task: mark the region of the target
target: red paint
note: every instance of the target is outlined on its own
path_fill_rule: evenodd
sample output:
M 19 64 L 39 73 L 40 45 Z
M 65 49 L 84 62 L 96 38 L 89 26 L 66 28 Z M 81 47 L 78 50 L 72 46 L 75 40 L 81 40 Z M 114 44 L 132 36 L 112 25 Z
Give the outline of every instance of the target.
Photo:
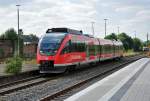
M 41 64 L 40 63 L 40 61 L 43 60 L 50 60 L 54 61 L 54 64 L 64 64 L 69 63 L 82 62 L 87 61 L 87 58 L 90 60 L 95 60 L 101 58 L 114 58 L 112 57 L 116 56 L 120 57 L 123 53 L 122 52 L 118 52 L 114 54 L 114 52 L 106 54 L 98 54 L 95 56 L 91 55 L 88 57 L 87 57 L 86 52 L 74 52 L 65 54 L 61 54 L 61 52 L 66 44 L 69 40 L 84 41 L 86 43 L 90 45 L 99 45 L 99 41 L 100 41 L 100 45 L 106 45 L 110 44 L 108 45 L 113 46 L 114 44 L 113 42 L 109 40 L 101 39 L 92 38 L 82 35 L 76 35 L 68 34 L 64 39 L 55 56 L 44 56 L 40 54 L 39 53 L 39 49 L 37 49 L 37 63 Z

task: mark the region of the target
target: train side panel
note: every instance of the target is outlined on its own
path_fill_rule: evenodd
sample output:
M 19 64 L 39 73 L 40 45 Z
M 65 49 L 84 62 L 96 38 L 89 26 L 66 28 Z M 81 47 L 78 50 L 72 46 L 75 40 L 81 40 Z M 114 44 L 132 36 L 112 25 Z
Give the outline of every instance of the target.
M 113 44 L 111 40 L 99 39 L 100 43 L 101 50 L 99 51 L 101 51 L 100 58 L 101 61 L 109 59 L 113 59 L 114 55 L 114 51 Z
M 119 41 L 114 41 L 103 39 L 99 39 L 92 37 L 86 36 L 82 34 L 64 33 L 63 34 L 65 35 L 64 38 L 61 38 L 62 41 L 59 40 L 57 34 L 45 34 L 49 37 L 50 35 L 51 37 L 52 38 L 47 38 L 46 43 L 44 43 L 39 42 L 39 45 L 37 51 L 37 61 L 40 65 L 40 72 L 43 73 L 58 73 L 63 72 L 69 68 L 70 68 L 73 66 L 78 66 L 78 67 L 83 64 L 87 64 L 96 63 L 102 61 L 119 57 L 123 56 L 123 46 L 121 42 Z M 58 34 L 59 35 L 60 34 L 61 37 L 61 33 Z M 47 42 L 51 42 L 47 44 Z M 43 47 L 41 47 L 42 45 L 43 44 Z M 55 38 L 52 37 L 56 36 L 55 37 Z M 55 42 L 57 43 L 52 43 Z M 56 37 L 56 41 L 55 39 Z M 58 43 L 59 41 L 59 45 Z
M 113 41 L 114 47 L 114 58 L 119 58 L 123 56 L 123 44 L 119 41 Z

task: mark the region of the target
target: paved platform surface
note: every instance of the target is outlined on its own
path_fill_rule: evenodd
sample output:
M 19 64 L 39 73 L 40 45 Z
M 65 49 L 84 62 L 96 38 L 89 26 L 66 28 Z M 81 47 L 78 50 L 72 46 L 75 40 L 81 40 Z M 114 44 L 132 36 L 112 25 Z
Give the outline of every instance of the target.
M 34 64 L 23 64 L 22 71 L 23 72 L 29 71 L 36 70 L 38 69 L 38 65 Z M 6 64 L 0 64 L 0 76 L 10 75 L 11 74 L 7 74 L 3 71 L 5 71 Z
M 150 58 L 143 58 L 133 63 L 118 71 L 103 79 L 85 89 L 79 92 L 65 100 L 66 101 L 150 101 Z

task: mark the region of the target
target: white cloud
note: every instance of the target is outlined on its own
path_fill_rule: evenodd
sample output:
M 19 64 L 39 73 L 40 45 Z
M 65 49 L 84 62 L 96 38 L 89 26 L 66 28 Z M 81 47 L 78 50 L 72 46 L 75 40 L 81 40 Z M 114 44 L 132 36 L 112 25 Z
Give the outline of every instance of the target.
M 91 3 L 83 2 L 79 4 L 75 3 L 70 3 L 72 2 L 66 1 L 62 2 L 61 0 L 50 1 L 50 0 L 35 0 L 31 3 L 29 3 L 23 6 L 21 13 L 21 24 L 25 32 L 29 33 L 28 31 L 40 34 L 49 27 L 53 27 L 66 26 L 74 28 L 78 28 L 80 29 L 83 25 L 83 23 L 85 23 L 94 18 L 96 11 L 94 7 L 95 6 L 90 6 L 95 4 L 93 3 L 94 4 Z M 32 5 L 34 6 L 31 6 Z
M 128 5 L 124 6 L 121 6 L 115 9 L 116 12 L 128 12 L 137 11 L 143 8 L 140 7 L 138 6 L 131 6 L 133 5 L 127 6 Z
M 39 36 L 45 32 L 47 28 L 56 27 L 66 27 L 78 29 L 83 29 L 85 33 L 91 33 L 91 21 L 95 21 L 95 30 L 96 36 L 103 37 L 104 35 L 104 18 L 108 18 L 109 19 L 107 23 L 107 32 L 110 33 L 114 31 L 117 32 L 117 26 L 120 25 L 120 32 L 125 31 L 123 32 L 131 33 L 135 30 L 140 33 L 144 33 L 150 30 L 146 27 L 149 26 L 150 16 L 150 11 L 144 1 L 142 2 L 136 1 L 132 2 L 128 0 L 127 1 L 111 0 L 57 0 L 28 0 L 28 2 L 23 2 L 23 0 L 22 0 L 20 10 L 20 28 L 22 28 L 25 34 L 34 33 L 38 35 Z M 12 27 L 16 28 L 17 24 L 17 19 L 16 8 L 14 4 L 10 4 L 10 5 L 3 7 L 5 6 L 0 6 L 0 32 L 4 32 L 8 28 Z

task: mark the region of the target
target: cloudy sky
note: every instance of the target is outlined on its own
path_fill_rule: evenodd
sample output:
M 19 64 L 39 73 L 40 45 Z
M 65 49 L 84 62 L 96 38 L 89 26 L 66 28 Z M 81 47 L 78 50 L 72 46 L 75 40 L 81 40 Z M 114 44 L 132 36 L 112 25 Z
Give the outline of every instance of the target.
M 20 10 L 20 28 L 22 28 L 25 34 L 33 33 L 39 36 L 40 36 L 45 32 L 47 28 L 58 27 L 67 27 L 75 29 L 81 29 L 86 33 L 92 34 L 91 26 L 91 22 L 95 22 L 94 28 L 95 30 L 95 36 L 103 38 L 104 36 L 104 18 L 110 19 L 107 22 L 107 31 L 108 33 L 115 32 L 117 33 L 117 29 L 118 25 L 120 28 L 120 32 L 124 32 L 128 33 L 131 37 L 134 37 L 134 34 L 136 30 L 137 36 L 143 40 L 146 40 L 146 33 L 149 32 L 150 34 L 150 0 L 0 0 L 0 33 L 4 32 L 7 29 L 12 27 L 16 29 L 17 29 L 17 21 L 16 4 L 20 4 L 21 5 Z

